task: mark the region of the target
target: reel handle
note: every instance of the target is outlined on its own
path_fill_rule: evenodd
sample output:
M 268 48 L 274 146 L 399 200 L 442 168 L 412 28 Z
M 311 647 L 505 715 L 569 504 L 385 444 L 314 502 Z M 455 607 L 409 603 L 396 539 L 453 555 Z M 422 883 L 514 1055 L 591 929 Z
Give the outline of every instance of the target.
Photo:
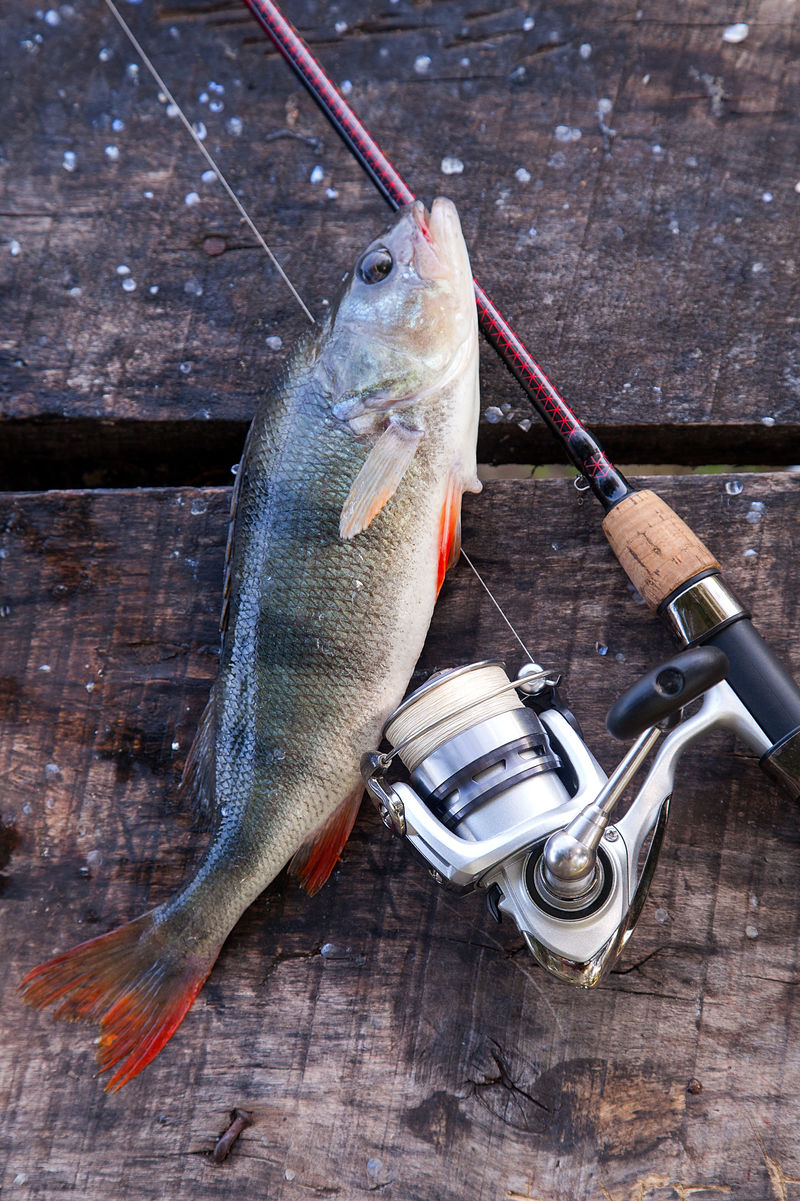
M 730 664 L 725 653 L 715 646 L 703 645 L 681 652 L 646 674 L 617 699 L 610 709 L 606 719 L 606 728 L 612 736 L 620 740 L 627 740 L 637 737 L 649 727 L 658 725 L 725 678 Z

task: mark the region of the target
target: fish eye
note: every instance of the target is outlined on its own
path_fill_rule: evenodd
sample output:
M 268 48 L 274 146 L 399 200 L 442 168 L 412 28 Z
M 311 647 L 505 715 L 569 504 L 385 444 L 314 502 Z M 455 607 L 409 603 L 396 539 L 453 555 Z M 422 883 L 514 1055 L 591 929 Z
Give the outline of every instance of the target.
M 384 246 L 368 249 L 357 264 L 357 274 L 362 281 L 368 284 L 378 283 L 389 275 L 394 265 L 394 260 L 389 250 Z

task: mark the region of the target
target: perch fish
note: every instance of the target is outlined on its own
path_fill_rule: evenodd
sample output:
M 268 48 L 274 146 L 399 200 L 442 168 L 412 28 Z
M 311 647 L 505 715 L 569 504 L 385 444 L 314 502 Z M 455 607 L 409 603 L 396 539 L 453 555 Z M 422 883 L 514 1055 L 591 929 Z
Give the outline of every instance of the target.
M 98 1059 L 101 1072 L 116 1067 L 106 1089 L 120 1088 L 156 1056 L 185 1017 L 239 916 L 288 862 L 311 894 L 326 881 L 351 830 L 362 796 L 360 756 L 378 741 L 383 724 L 402 697 L 423 644 L 445 571 L 459 553 L 461 494 L 480 490 L 475 467 L 479 404 L 477 322 L 471 271 L 455 206 L 441 197 L 428 212 L 420 201 L 400 210 L 388 229 L 363 252 L 322 324 L 302 339 L 256 411 L 236 478 L 227 557 L 219 672 L 186 765 L 182 789 L 215 815 L 215 833 L 194 878 L 159 907 L 32 970 L 20 985 L 26 1000 L 38 1008 L 56 1004 L 55 1017 L 99 1022 Z

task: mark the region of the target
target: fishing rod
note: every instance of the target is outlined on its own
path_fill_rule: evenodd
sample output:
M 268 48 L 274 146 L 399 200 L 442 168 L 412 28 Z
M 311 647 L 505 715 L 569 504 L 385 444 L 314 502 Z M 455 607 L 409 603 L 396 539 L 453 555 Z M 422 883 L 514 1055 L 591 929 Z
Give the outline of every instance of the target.
M 762 768 L 796 799 L 800 794 L 800 688 L 752 624 L 750 613 L 723 581 L 719 562 L 679 516 L 650 489 L 636 490 L 610 461 L 595 437 L 585 428 L 476 280 L 475 291 L 480 327 L 603 507 L 602 528 L 622 567 L 649 607 L 663 618 L 684 647 L 708 645 L 722 651 L 729 661 L 725 686 L 732 694 L 731 707 L 742 711 L 737 731 L 759 756 Z M 243 0 L 389 204 L 396 209 L 415 200 L 415 196 L 273 0 Z

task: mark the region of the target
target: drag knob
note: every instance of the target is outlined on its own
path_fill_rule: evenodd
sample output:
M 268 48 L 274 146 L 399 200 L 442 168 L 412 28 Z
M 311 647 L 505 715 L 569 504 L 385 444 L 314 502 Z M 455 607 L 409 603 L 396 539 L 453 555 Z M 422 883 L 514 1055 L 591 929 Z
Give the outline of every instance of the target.
M 726 677 L 729 666 L 727 656 L 715 646 L 704 645 L 681 652 L 640 679 L 617 700 L 608 712 L 605 725 L 611 735 L 620 740 L 628 740 L 636 737 L 649 727 L 657 725 Z

